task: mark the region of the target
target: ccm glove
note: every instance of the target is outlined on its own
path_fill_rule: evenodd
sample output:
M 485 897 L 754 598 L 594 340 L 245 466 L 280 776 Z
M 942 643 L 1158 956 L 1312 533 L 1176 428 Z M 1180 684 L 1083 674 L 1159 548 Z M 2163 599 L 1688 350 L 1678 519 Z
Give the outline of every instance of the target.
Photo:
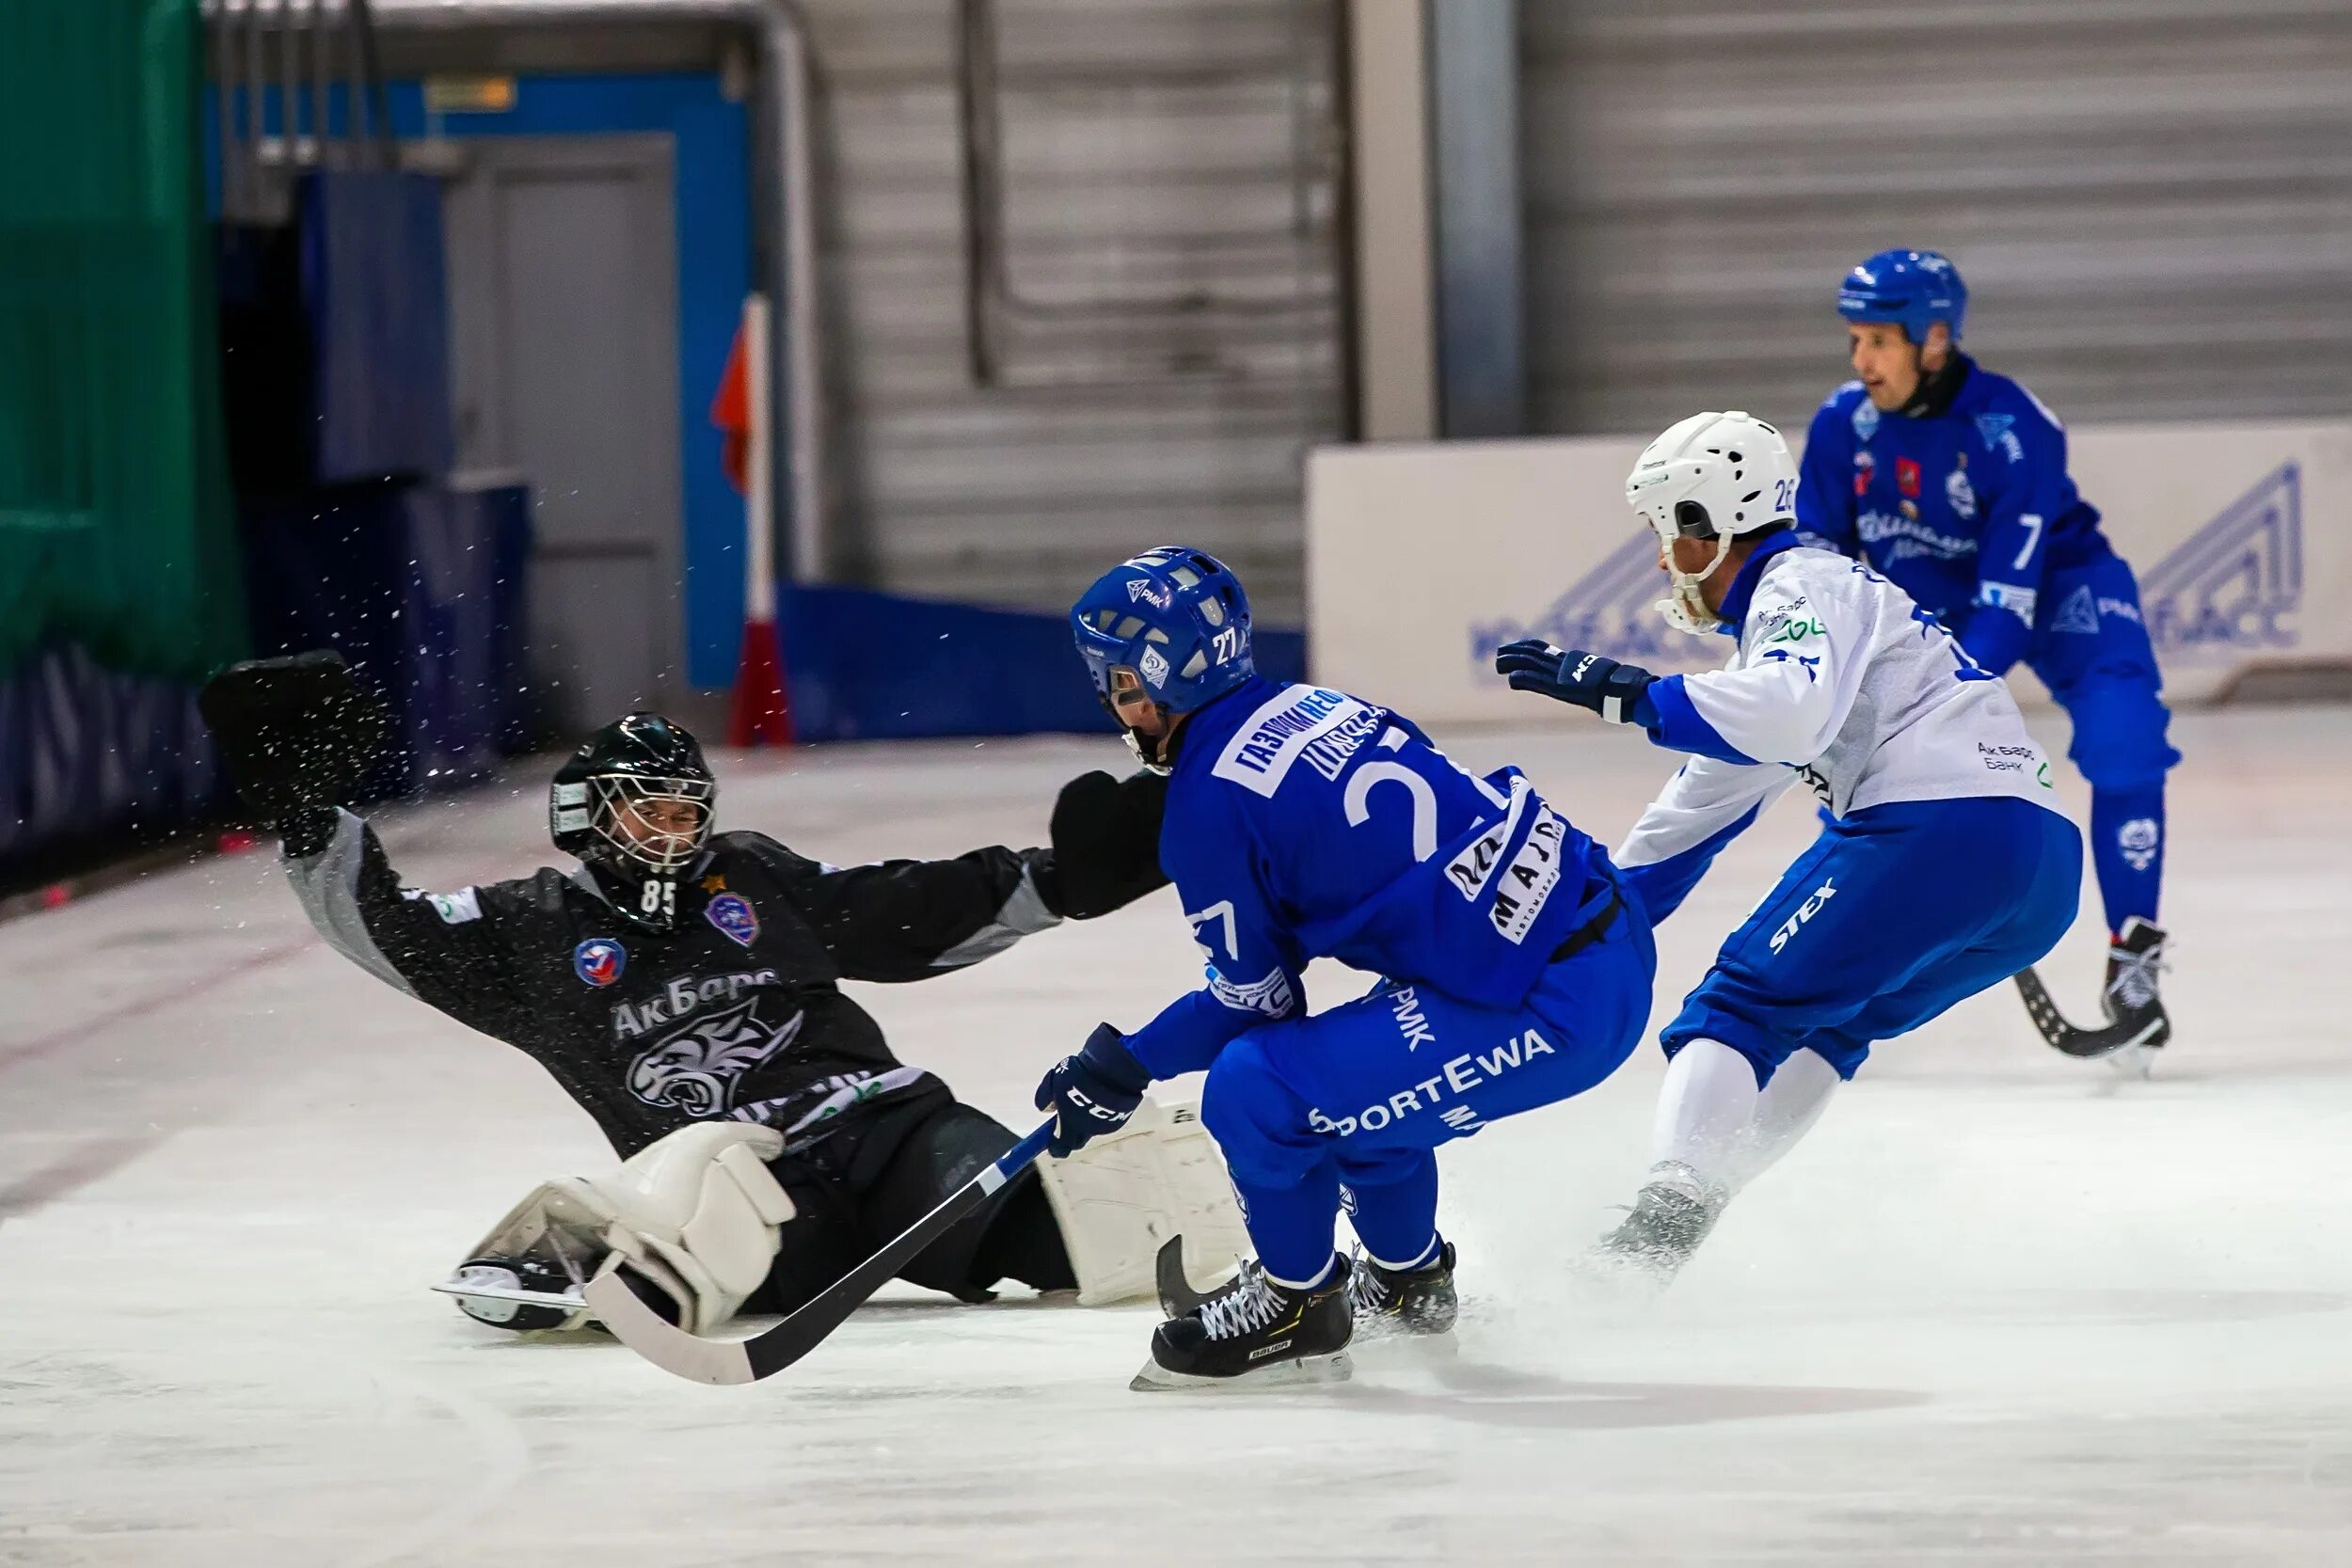
M 1126 1048 L 1120 1031 L 1106 1022 L 1097 1027 L 1080 1052 L 1064 1059 L 1043 1077 L 1034 1100 L 1036 1108 L 1055 1115 L 1057 1132 L 1047 1149 L 1055 1157 L 1067 1157 L 1096 1137 L 1118 1131 L 1136 1112 L 1152 1075 Z
M 1514 689 L 1536 692 L 1593 711 L 1608 721 L 1646 725 L 1654 722 L 1657 715 L 1645 699 L 1648 689 L 1658 678 L 1645 669 L 1576 649 L 1563 650 L 1538 639 L 1527 639 L 1502 646 L 1496 655 L 1496 669 Z

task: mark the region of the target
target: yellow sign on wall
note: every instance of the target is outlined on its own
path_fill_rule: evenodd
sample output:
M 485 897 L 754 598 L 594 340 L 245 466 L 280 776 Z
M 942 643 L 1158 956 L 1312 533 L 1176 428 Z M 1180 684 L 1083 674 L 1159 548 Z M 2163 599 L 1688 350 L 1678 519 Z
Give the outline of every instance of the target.
M 513 110 L 516 98 L 516 83 L 512 75 L 451 74 L 427 76 L 423 83 L 423 100 L 427 113 L 501 113 Z

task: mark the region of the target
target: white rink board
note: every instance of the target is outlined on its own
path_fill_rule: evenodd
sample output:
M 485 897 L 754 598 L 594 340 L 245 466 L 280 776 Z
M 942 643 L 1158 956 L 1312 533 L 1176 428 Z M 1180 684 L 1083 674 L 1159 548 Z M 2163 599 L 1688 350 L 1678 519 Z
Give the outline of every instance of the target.
M 1671 672 L 1720 664 L 1723 644 L 1669 631 L 1650 607 L 1664 592 L 1653 546 L 1624 503 L 1622 483 L 1644 442 L 1632 437 L 1327 447 L 1310 455 L 1307 518 L 1310 648 L 1316 680 L 1375 696 L 1424 721 L 1563 722 L 1571 711 L 1518 699 L 1491 673 L 1490 652 L 1503 641 L 1533 634 Z M 2175 700 L 2210 700 L 2251 668 L 2352 659 L 2352 623 L 2303 608 L 2338 604 L 2352 588 L 2352 423 L 2300 422 L 2088 428 L 2071 434 L 2072 470 L 2114 545 L 2135 567 L 2169 689 Z M 2039 702 L 2039 685 L 2021 673 L 2021 685 Z

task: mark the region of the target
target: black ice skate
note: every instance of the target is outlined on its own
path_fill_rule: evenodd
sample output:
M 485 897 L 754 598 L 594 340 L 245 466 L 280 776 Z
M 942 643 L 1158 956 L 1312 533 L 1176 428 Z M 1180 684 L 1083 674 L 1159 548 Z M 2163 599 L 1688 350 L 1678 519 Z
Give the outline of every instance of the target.
M 2149 1074 L 2155 1053 L 2169 1039 L 2170 1026 L 2157 990 L 2167 934 L 2145 918 L 2130 917 L 2110 945 L 2102 1005 L 2107 1022 L 2103 1028 L 2084 1030 L 2065 1019 L 2032 968 L 2014 977 L 2035 1024 L 2049 1044 L 2066 1054 L 2086 1058 L 2104 1057 L 2122 1070 Z
M 1433 1260 L 1414 1270 L 1392 1271 L 1361 1255 L 1353 1261 L 1347 1294 L 1357 1334 L 1368 1338 L 1446 1336 L 1454 1327 L 1459 1308 L 1453 1277 L 1456 1255 L 1453 1243 L 1443 1243 Z
M 1136 1391 L 1238 1384 L 1249 1387 L 1343 1380 L 1353 1370 L 1345 1352 L 1353 1334 L 1347 1290 L 1350 1275 L 1344 1259 L 1337 1259 L 1327 1282 L 1308 1291 L 1275 1285 L 1256 1260 L 1245 1262 L 1236 1279 L 1201 1299 L 1196 1309 L 1163 1323 L 1153 1333 L 1151 1359 L 1130 1384 Z
M 1636 1203 L 1620 1225 L 1601 1240 L 1588 1259 L 1609 1274 L 1645 1281 L 1661 1289 L 1672 1281 L 1713 1227 L 1728 1196 L 1705 1185 L 1684 1166 L 1663 1166 L 1638 1193 Z

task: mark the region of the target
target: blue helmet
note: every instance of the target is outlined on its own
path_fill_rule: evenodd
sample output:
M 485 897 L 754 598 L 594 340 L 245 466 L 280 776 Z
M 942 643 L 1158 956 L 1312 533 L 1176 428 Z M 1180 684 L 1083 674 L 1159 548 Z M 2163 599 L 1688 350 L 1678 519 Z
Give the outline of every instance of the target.
M 1947 323 L 1954 341 L 1961 338 L 1968 293 L 1956 266 L 1939 252 L 1892 248 L 1874 254 L 1853 268 L 1840 285 L 1837 312 L 1850 322 L 1899 323 L 1914 343 L 1924 343 L 1930 328 L 1937 322 Z
M 1114 668 L 1133 670 L 1152 700 L 1170 713 L 1192 712 L 1246 681 L 1254 673 L 1248 606 L 1241 582 L 1224 565 L 1204 552 L 1182 546 L 1158 546 L 1136 555 L 1101 577 L 1073 606 L 1072 624 L 1078 651 L 1089 666 L 1099 697 L 1110 704 Z

